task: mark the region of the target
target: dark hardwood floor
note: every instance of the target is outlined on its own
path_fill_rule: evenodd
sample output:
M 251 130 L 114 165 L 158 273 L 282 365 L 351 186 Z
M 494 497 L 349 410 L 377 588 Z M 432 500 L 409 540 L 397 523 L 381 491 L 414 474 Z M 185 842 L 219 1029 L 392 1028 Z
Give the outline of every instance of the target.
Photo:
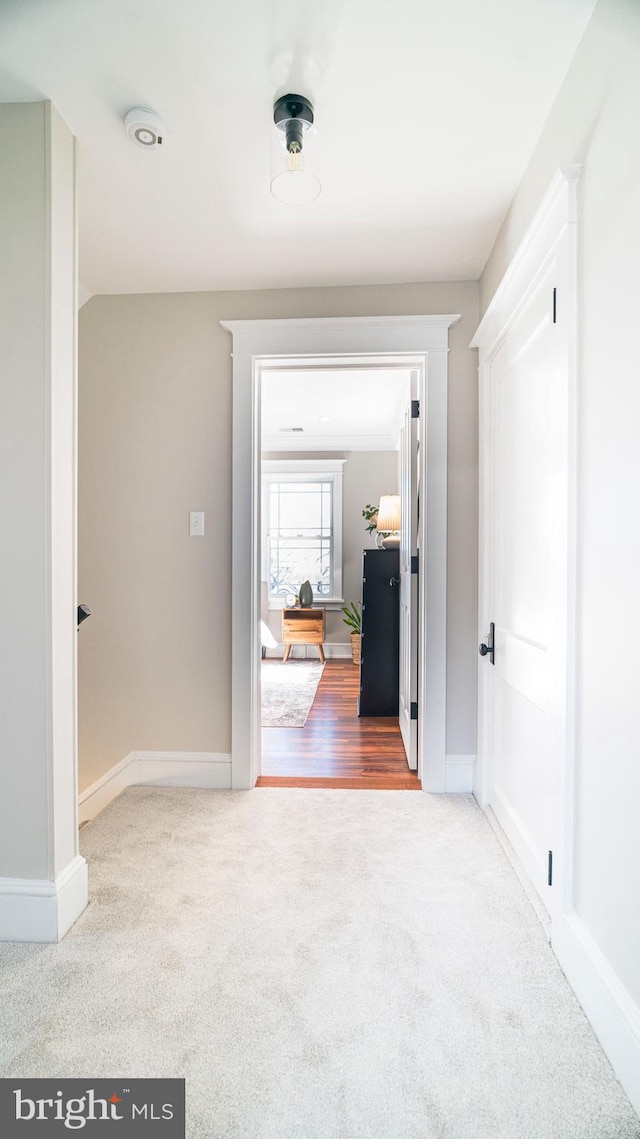
M 397 719 L 357 716 L 359 669 L 348 660 L 330 660 L 326 664 L 311 711 L 304 728 L 262 728 L 262 774 L 257 782 L 258 786 L 319 786 L 378 789 L 421 790 L 421 784 L 415 773 L 408 768 Z

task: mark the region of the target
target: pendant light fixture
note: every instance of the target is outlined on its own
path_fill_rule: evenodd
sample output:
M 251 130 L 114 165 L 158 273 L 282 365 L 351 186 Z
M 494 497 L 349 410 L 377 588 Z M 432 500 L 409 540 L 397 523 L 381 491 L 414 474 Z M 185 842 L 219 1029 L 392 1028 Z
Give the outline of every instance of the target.
M 313 172 L 309 170 L 307 156 L 303 151 L 305 136 L 313 125 L 314 119 L 313 105 L 306 97 L 294 94 L 286 94 L 275 101 L 273 114 L 274 122 L 282 136 L 281 144 L 278 148 L 277 169 L 271 181 L 271 191 L 274 197 L 283 203 L 292 205 L 307 204 L 315 200 L 321 192 L 321 182 Z

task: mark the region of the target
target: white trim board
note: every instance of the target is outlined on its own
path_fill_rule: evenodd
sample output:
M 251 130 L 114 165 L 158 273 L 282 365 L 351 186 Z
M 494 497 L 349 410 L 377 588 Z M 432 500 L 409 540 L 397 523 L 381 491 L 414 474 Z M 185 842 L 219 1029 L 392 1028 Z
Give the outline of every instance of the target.
M 565 915 L 560 944 L 554 945 L 559 961 L 607 1056 L 635 1111 L 640 1115 L 640 1010 L 597 945 L 577 912 L 573 911 Z
M 640 1114 L 640 1009 L 619 979 L 576 911 L 564 915 L 560 937 L 556 936 L 552 946 L 563 970 L 635 1110 Z M 527 896 L 547 936 L 551 941 L 551 922 L 547 911 L 540 899 L 526 867 L 492 809 L 488 807 L 484 812 Z
M 80 794 L 78 798 L 79 822 L 83 823 L 93 818 L 113 800 L 123 790 L 133 782 L 131 768 L 135 758 L 135 753 L 131 752 L 121 761 L 110 769 L 102 776 Z
M 79 819 L 81 823 L 92 819 L 127 787 L 137 785 L 187 787 L 226 790 L 231 788 L 231 756 L 225 753 L 133 751 L 79 795 Z
M 532 283 L 538 275 L 541 263 L 547 258 L 549 249 L 553 249 L 563 228 L 577 225 L 577 187 L 582 168 L 579 164 L 558 169 L 529 227 L 515 253 L 477 329 L 470 346 L 493 351 L 516 319 L 519 311 L 525 303 Z
M 476 762 L 476 756 L 472 754 L 464 755 L 447 755 L 445 765 L 445 789 L 446 793 L 473 794 L 474 775 Z
M 86 908 L 88 897 L 87 865 L 83 856 L 77 855 L 55 881 L 28 879 L 0 879 L 0 941 L 52 943 L 60 941 Z
M 325 657 L 329 659 L 351 659 L 352 655 L 350 643 L 329 643 L 325 642 L 323 646 Z M 305 645 L 293 645 L 290 659 L 303 659 L 318 660 L 317 646 Z M 285 646 L 281 643 L 273 648 L 267 648 L 264 659 L 282 659 Z M 300 650 L 305 650 L 303 654 Z
M 340 597 L 327 598 L 323 597 L 314 598 L 314 604 L 322 607 L 327 612 L 340 612 L 346 603 L 345 599 Z M 275 613 L 280 612 L 287 607 L 285 598 L 272 596 L 268 601 L 268 611 Z
M 260 772 L 261 753 L 259 712 L 260 530 L 261 377 L 264 372 L 289 368 L 409 368 L 418 374 L 422 425 L 421 478 L 425 501 L 420 516 L 420 548 L 426 552 L 420 580 L 420 641 L 419 660 L 421 716 L 418 729 L 418 773 L 425 791 L 446 791 L 446 627 L 447 509 L 447 365 L 449 329 L 460 315 L 237 321 L 221 321 L 221 326 L 232 334 L 233 380 L 232 648 L 232 787 L 252 789 Z

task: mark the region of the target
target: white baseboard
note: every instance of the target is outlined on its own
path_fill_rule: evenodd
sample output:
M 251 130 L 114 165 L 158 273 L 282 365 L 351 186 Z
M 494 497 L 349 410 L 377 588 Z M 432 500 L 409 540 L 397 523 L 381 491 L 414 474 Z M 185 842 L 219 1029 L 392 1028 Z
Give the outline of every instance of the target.
M 62 938 L 75 922 L 86 907 L 89 899 L 88 890 L 88 869 L 86 861 L 81 855 L 77 855 L 69 865 L 56 880 L 57 899 L 58 905 L 58 941 Z
M 58 942 L 75 922 L 86 907 L 88 899 L 87 865 L 85 859 L 77 855 L 55 881 L 28 879 L 0 879 L 0 941 L 25 942 Z
M 351 659 L 351 643 L 325 643 L 323 647 L 326 659 Z M 316 646 L 310 645 L 296 645 L 292 647 L 291 659 L 307 659 L 318 660 L 318 654 Z M 284 645 L 280 644 L 274 647 L 266 649 L 266 659 L 282 659 L 284 651 Z
M 79 819 L 81 823 L 92 819 L 127 787 L 134 785 L 172 786 L 215 789 L 231 789 L 231 755 L 224 753 L 135 751 L 130 753 L 79 796 Z
M 78 800 L 79 822 L 83 823 L 93 818 L 116 797 L 123 790 L 134 782 L 131 768 L 135 761 L 135 753 L 131 752 L 121 761 L 110 769 L 106 773 L 80 794 Z
M 574 911 L 565 917 L 562 930 L 562 945 L 553 945 L 561 965 L 635 1111 L 640 1115 L 640 1009 L 633 999 L 592 937 L 579 915 Z
M 559 938 L 555 935 L 551 939 L 551 924 L 549 916 L 521 853 L 527 858 L 530 854 L 529 844 L 511 813 L 506 815 L 516 839 L 515 845 L 492 808 L 487 807 L 485 813 L 545 930 L 563 970 L 636 1112 L 640 1113 L 640 1010 L 595 942 L 579 915 L 574 911 L 564 917 Z
M 445 762 L 445 793 L 473 793 L 473 789 L 476 755 L 447 755 Z
M 352 659 L 351 643 L 329 643 L 324 645 L 325 656 L 329 659 Z
M 229 754 L 201 752 L 162 752 L 140 751 L 135 753 L 134 778 L 131 783 L 142 785 L 185 787 L 226 790 L 231 788 L 231 758 Z

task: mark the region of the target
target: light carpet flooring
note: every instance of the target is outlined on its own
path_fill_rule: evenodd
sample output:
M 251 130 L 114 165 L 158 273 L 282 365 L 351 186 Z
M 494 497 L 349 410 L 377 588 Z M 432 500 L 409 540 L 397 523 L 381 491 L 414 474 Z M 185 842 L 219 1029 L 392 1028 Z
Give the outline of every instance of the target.
M 131 787 L 81 832 L 90 868 L 91 906 L 58 946 L 0 945 L 0 1076 L 185 1076 L 189 1139 L 639 1139 L 640 1127 L 545 939 L 542 928 L 483 814 L 470 797 L 442 797 L 381 791 L 261 790 L 243 793 Z

